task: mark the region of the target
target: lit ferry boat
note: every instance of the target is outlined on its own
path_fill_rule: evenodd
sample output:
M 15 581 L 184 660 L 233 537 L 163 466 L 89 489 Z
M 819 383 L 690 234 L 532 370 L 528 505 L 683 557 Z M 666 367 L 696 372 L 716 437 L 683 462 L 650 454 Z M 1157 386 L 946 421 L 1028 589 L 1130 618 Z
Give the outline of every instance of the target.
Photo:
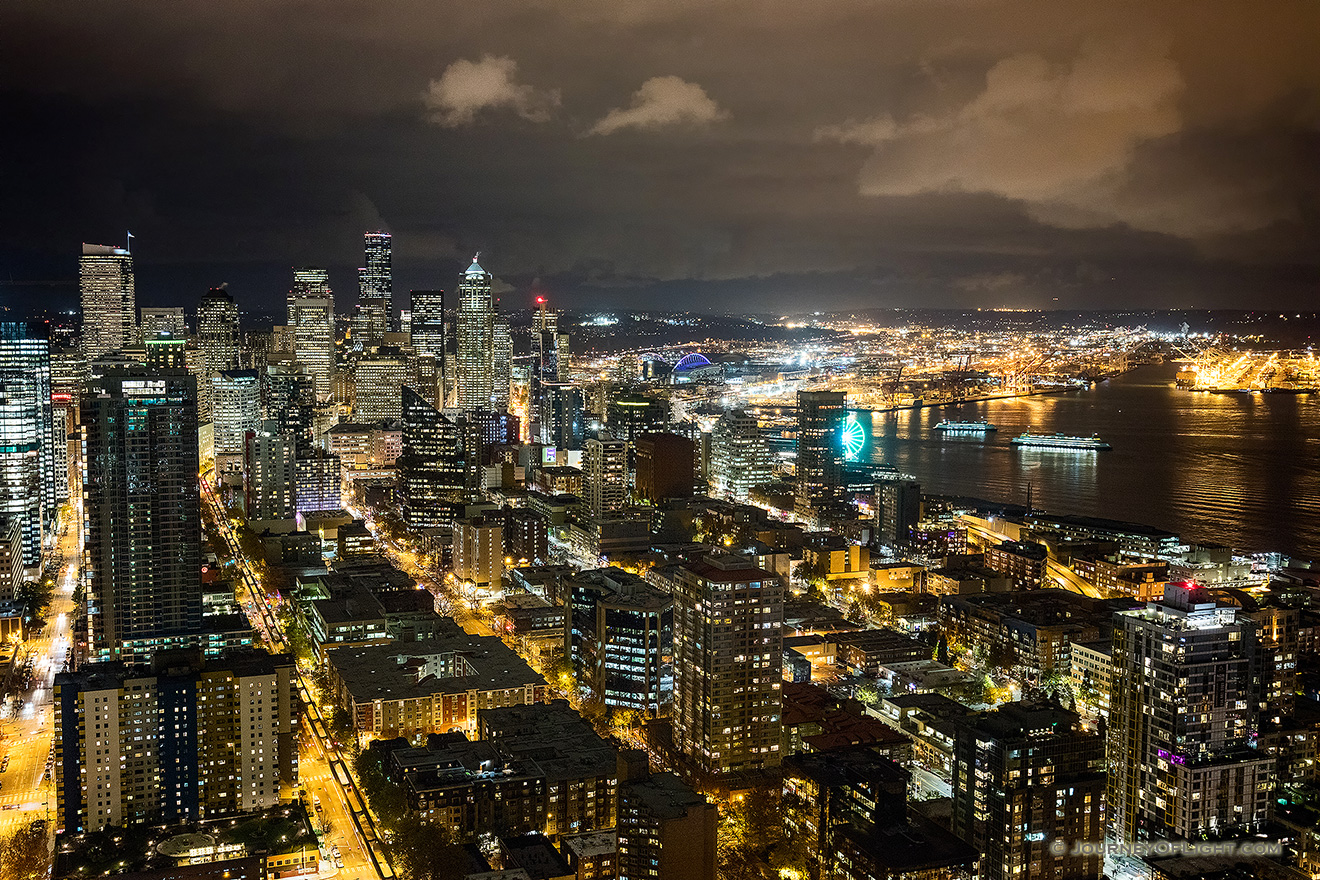
M 996 426 L 985 421 L 942 421 L 935 426 L 934 430 L 955 434 L 982 434 L 997 431 Z
M 1111 445 L 1097 436 L 1086 437 L 1070 436 L 1059 434 L 1035 434 L 1028 432 L 1013 438 L 1010 443 L 1014 446 L 1075 451 L 1096 451 L 1112 449 Z

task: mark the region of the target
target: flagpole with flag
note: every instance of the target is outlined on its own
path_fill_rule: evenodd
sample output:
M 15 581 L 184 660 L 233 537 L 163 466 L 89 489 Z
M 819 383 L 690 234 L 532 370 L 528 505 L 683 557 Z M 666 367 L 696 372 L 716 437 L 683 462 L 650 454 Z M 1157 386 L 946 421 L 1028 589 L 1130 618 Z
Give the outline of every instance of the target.
M 131 254 L 131 242 L 134 237 L 130 230 L 127 234 L 126 250 Z

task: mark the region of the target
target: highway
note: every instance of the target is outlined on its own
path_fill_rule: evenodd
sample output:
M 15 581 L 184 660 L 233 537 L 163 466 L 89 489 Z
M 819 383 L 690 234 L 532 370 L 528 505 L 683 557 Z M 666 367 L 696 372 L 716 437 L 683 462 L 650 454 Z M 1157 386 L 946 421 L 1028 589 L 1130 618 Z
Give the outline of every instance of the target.
M 301 669 L 295 666 L 295 681 L 304 713 L 303 733 L 310 733 L 308 754 L 312 761 L 305 765 L 300 760 L 300 778 L 307 781 L 309 794 L 320 797 L 323 814 L 328 814 L 331 828 L 326 840 L 338 844 L 345 864 L 338 876 L 350 878 L 393 880 L 395 875 L 386 857 L 375 823 L 341 753 L 330 736 L 319 705 Z M 253 573 L 251 565 L 239 546 L 235 530 L 207 478 L 201 480 L 204 501 L 210 506 L 251 601 L 243 604 L 252 622 L 265 636 L 272 651 L 287 649 L 287 643 L 276 607 Z

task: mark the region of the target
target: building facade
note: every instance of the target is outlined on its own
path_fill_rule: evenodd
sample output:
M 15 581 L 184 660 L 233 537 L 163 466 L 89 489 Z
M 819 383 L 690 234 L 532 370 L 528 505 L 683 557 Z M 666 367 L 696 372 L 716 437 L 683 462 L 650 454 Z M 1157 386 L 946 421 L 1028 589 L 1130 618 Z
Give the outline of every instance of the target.
M 81 340 L 84 353 L 89 360 L 117 352 L 137 341 L 135 281 L 132 255 L 126 248 L 83 243 L 79 267 L 82 320 Z

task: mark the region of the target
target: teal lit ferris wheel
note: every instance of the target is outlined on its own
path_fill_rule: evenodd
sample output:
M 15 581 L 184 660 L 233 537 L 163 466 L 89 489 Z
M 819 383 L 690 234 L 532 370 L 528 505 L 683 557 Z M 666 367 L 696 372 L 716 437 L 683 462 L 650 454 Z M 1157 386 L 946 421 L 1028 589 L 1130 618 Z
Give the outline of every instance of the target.
M 846 460 L 856 462 L 866 446 L 867 439 L 865 430 L 850 412 L 843 424 L 841 434 L 841 446 Z

